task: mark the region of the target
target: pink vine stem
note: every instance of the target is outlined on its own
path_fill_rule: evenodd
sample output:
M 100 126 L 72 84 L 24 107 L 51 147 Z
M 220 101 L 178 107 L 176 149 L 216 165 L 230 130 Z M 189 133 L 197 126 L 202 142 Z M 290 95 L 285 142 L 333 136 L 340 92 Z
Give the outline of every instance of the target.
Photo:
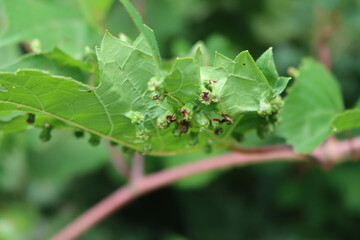
M 267 162 L 274 161 L 305 161 L 313 158 L 322 163 L 327 162 L 335 163 L 344 160 L 355 149 L 360 150 L 360 138 L 354 138 L 356 139 L 340 141 L 333 139 L 322 146 L 318 147 L 313 153 L 307 156 L 294 153 L 292 149 L 287 146 L 277 146 L 252 149 L 247 149 L 243 152 L 233 152 L 177 167 L 164 170 L 145 176 L 137 177 L 127 185 L 124 186 L 97 204 L 75 220 L 53 237 L 52 240 L 67 240 L 74 239 L 114 212 L 141 195 L 168 185 L 178 180 L 191 175 L 204 172 L 228 167 Z M 232 150 L 241 151 L 245 149 L 234 149 Z M 352 141 L 351 148 L 349 142 Z

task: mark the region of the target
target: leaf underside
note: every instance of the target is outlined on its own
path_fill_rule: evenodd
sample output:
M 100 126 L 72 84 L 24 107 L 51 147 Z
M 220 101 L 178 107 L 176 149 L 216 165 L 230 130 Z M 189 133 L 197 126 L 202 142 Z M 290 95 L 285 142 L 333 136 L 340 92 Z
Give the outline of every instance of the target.
M 13 131 L 23 131 L 33 126 L 52 129 L 67 128 L 81 129 L 121 144 L 147 154 L 166 155 L 197 150 L 213 146 L 226 146 L 232 142 L 234 132 L 239 135 L 259 127 L 273 124 L 280 105 L 278 95 L 285 87 L 288 81 L 279 77 L 274 66 L 271 50 L 267 51 L 256 63 L 247 51 L 241 52 L 233 61 L 217 52 L 213 66 L 202 66 L 201 50 L 197 49 L 194 57 L 176 59 L 168 72 L 163 69 L 155 38 L 151 29 L 144 25 L 140 17 L 127 0 L 121 0 L 142 33 L 133 43 L 119 39 L 106 32 L 93 60 L 78 61 L 56 48 L 51 52 L 27 55 L 15 63 L 2 68 L 0 74 L 0 112 L 27 112 L 35 115 L 35 122 L 29 125 L 28 114 L 16 116 L 9 120 L 0 122 L 2 130 L 13 128 Z

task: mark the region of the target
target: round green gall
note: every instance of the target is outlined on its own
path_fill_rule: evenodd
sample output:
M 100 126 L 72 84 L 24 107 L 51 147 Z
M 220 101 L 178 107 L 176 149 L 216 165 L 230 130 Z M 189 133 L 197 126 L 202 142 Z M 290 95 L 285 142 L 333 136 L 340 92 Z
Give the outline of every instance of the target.
M 258 113 L 260 116 L 264 116 L 268 115 L 272 113 L 272 106 L 269 102 L 265 101 L 260 101 L 259 110 L 258 108 Z
M 148 90 L 151 91 L 157 91 L 162 89 L 163 87 L 164 78 L 165 77 L 158 75 L 153 77 L 149 80 L 148 85 Z
M 92 146 L 96 146 L 100 144 L 100 137 L 98 135 L 92 134 L 91 135 L 88 141 Z
M 140 128 L 142 129 L 138 129 L 136 133 L 137 138 L 139 138 L 143 140 L 144 141 L 148 141 L 150 138 L 150 132 L 149 130 L 145 128 Z
M 132 110 L 128 112 L 125 115 L 126 117 L 130 119 L 133 124 L 139 124 L 143 122 L 145 118 L 145 117 L 142 113 L 137 111 L 132 111 Z

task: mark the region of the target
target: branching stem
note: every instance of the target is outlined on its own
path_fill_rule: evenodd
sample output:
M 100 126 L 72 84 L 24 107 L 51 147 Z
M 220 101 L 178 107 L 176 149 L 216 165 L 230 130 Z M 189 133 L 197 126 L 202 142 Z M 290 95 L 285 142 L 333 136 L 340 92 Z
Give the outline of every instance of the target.
M 145 176 L 136 179 L 136 188 L 131 184 L 124 186 L 87 211 L 64 229 L 54 236 L 51 240 L 67 240 L 74 239 L 109 215 L 127 204 L 139 196 L 168 185 L 176 181 L 191 175 L 208 171 L 235 166 L 274 161 L 308 161 L 308 156 L 298 154 L 294 153 L 292 149 L 287 146 L 270 146 L 268 147 L 260 148 L 244 151 L 244 149 L 235 147 L 232 149 L 242 152 L 233 152 L 188 164 L 178 167 L 168 169 Z M 343 160 L 355 149 L 358 151 L 360 150 L 360 138 L 351 139 L 352 143 L 352 148 L 347 140 L 341 141 L 332 139 L 316 149 L 310 156 L 322 162 L 330 162 L 333 164 Z
M 125 160 L 121 155 L 117 148 L 111 145 L 109 141 L 108 141 L 106 145 L 108 150 L 110 159 L 113 164 L 120 174 L 124 176 L 124 177 L 128 179 L 130 174 L 129 168 Z

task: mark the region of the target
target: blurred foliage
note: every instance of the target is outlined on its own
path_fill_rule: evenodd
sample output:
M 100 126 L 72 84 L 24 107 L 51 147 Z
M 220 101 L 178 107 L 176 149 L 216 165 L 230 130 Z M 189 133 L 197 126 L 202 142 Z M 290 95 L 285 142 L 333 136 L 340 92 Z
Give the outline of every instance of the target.
M 326 171 L 310 163 L 275 163 L 221 170 L 202 174 L 177 182 L 171 186 L 142 197 L 104 221 L 80 238 L 85 240 L 106 239 L 146 240 L 155 239 L 171 240 L 202 239 L 206 240 L 219 239 L 359 239 L 360 203 L 360 162 L 348 162 Z M 184 56 L 200 39 L 206 46 L 212 62 L 215 50 L 231 58 L 239 52 L 248 48 L 256 58 L 270 46 L 274 46 L 274 56 L 280 75 L 285 75 L 289 67 L 298 66 L 304 56 L 318 57 L 318 46 L 323 29 L 328 26 L 335 26 L 336 30 L 328 42 L 332 58 L 332 69 L 341 86 L 346 108 L 354 107 L 359 97 L 360 85 L 360 2 L 356 0 L 255 0 L 251 1 L 239 0 L 181 0 L 133 0 L 134 4 L 144 17 L 145 22 L 155 30 L 162 57 Z M 0 239 L 46 239 L 75 217 L 108 195 L 125 182 L 111 164 L 104 144 L 94 147 L 88 144 L 88 135 L 81 139 L 75 139 L 72 132 L 54 132 L 51 141 L 44 143 L 39 140 L 40 132 L 34 129 L 20 135 L 7 135 L 0 138 Z M 55 43 L 61 50 L 80 59 L 85 56 L 85 47 L 98 45 L 105 28 L 115 35 L 123 33 L 135 40 L 138 32 L 123 8 L 117 1 L 0 0 L 0 66 L 5 66 L 22 56 L 27 51 L 21 42 L 39 39 L 44 50 L 51 50 Z M 148 173 L 210 156 L 203 152 L 172 157 L 160 158 L 150 157 L 145 160 Z M 40 31 L 35 35 L 22 35 L 22 30 L 30 27 L 43 25 L 47 15 L 60 22 L 59 27 L 52 27 L 50 33 Z M 280 138 L 271 137 L 265 141 L 259 139 L 253 134 L 242 144 L 251 146 L 282 142 Z M 18 21 L 17 25 L 7 26 L 8 17 Z M 73 24 L 64 24 L 70 16 Z M 73 28 L 77 28 L 77 35 L 72 33 Z M 359 134 L 359 130 L 354 130 L 353 135 Z M 9 38 L 17 40 L 10 43 Z

